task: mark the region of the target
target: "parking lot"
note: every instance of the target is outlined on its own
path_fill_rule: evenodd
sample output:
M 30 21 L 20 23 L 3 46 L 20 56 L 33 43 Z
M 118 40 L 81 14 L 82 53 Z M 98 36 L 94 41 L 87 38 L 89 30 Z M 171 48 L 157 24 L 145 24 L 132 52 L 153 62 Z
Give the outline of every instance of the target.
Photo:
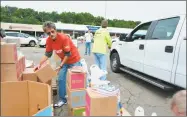
M 177 91 L 163 91 L 163 90 L 145 82 L 137 78 L 131 76 L 125 73 L 121 73 L 117 74 L 112 72 L 110 69 L 109 57 L 108 60 L 108 73 L 107 77 L 111 82 L 113 84 L 120 87 L 121 95 L 121 101 L 125 108 L 126 109 L 128 110 L 131 115 L 134 115 L 135 108 L 139 106 L 143 107 L 145 112 L 146 117 L 147 116 L 151 115 L 152 112 L 156 112 L 158 116 L 171 116 L 173 115 L 171 111 L 170 110 L 170 100 L 171 96 Z M 26 59 L 31 60 L 33 60 L 35 64 L 38 64 L 45 51 L 45 48 L 33 47 L 20 47 L 20 49 L 26 57 Z M 80 44 L 79 46 L 79 50 L 82 57 L 83 58 L 85 58 L 88 65 L 89 66 L 94 63 L 94 59 L 93 55 L 89 56 L 84 56 L 84 44 Z M 55 115 L 58 116 L 62 116 L 66 115 L 67 117 L 67 106 L 63 106 L 65 107 L 55 109 Z M 52 58 L 51 61 L 52 66 L 56 66 Z M 56 97 L 54 97 L 54 98 L 56 102 Z

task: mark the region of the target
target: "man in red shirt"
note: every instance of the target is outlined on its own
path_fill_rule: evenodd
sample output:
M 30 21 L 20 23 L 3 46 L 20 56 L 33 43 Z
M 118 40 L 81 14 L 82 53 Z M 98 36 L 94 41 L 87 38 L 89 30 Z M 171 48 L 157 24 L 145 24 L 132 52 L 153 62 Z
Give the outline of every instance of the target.
M 60 107 L 65 104 L 67 103 L 66 94 L 66 78 L 67 70 L 72 67 L 75 66 L 81 66 L 80 59 L 80 55 L 77 48 L 75 46 L 70 38 L 64 34 L 60 33 L 57 32 L 55 24 L 51 22 L 48 21 L 43 24 L 43 28 L 44 32 L 48 34 L 49 37 L 47 38 L 46 43 L 46 49 L 45 56 L 41 59 L 40 64 L 40 66 L 49 58 L 51 57 L 53 52 L 55 52 L 61 59 L 61 63 L 57 70 L 59 78 L 58 77 L 59 91 L 59 95 L 60 99 L 58 103 L 53 106 L 58 107 Z

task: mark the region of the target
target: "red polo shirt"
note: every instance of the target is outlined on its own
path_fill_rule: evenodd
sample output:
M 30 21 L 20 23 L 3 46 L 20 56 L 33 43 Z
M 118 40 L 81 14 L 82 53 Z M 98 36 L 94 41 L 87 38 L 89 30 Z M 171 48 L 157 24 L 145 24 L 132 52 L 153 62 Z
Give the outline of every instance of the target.
M 50 52 L 54 51 L 63 61 L 65 51 L 66 52 L 70 52 L 71 54 L 68 59 L 66 63 L 67 64 L 72 64 L 77 62 L 80 61 L 80 55 L 76 46 L 75 46 L 70 38 L 64 34 L 60 33 L 57 33 L 57 35 L 56 40 L 53 40 L 49 37 L 47 38 L 46 43 L 46 52 Z

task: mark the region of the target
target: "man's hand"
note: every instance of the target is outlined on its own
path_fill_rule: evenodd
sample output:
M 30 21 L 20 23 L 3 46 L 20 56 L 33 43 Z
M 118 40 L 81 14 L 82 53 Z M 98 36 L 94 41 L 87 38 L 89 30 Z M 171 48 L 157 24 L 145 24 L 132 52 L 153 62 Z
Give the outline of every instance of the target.
M 61 68 L 62 67 L 58 67 L 54 70 L 58 73 L 56 74 L 59 74 L 59 72 Z
M 60 69 L 64 66 L 63 65 L 61 62 L 61 65 L 54 70 L 58 73 L 56 74 L 59 74 Z

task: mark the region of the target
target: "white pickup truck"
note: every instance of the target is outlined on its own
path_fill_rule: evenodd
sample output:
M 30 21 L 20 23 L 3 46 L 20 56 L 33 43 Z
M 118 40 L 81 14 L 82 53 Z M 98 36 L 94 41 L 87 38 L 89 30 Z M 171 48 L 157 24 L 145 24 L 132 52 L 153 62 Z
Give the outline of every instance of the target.
M 112 71 L 116 73 L 122 71 L 123 71 L 143 80 L 159 87 L 165 90 L 169 90 L 173 88 L 174 85 L 186 89 L 186 14 L 184 15 L 179 15 L 177 16 L 164 18 L 139 24 L 132 32 L 127 35 L 125 39 L 115 42 L 112 45 L 110 53 L 110 64 Z

